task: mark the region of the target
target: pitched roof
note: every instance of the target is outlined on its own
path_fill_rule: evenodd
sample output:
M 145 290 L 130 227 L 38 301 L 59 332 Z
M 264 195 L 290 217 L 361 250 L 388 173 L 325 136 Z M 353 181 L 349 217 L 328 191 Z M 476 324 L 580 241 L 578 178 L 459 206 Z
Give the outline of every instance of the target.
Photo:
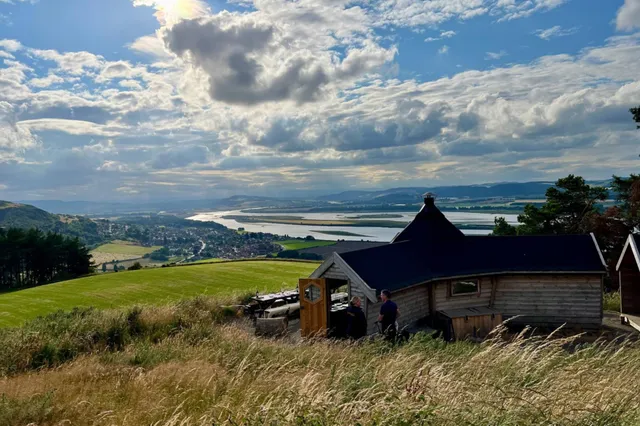
M 579 272 L 604 273 L 606 269 L 601 259 L 601 254 L 592 235 L 515 236 L 511 237 L 483 236 L 465 236 L 447 220 L 435 205 L 432 198 L 427 197 L 423 208 L 414 221 L 388 245 L 344 253 L 339 255 L 370 288 L 380 291 L 385 288 L 393 291 L 433 280 L 464 276 L 529 272 L 544 273 L 557 272 L 574 273 Z
M 636 234 L 630 234 L 624 246 L 616 266 L 616 271 L 619 271 L 624 258 L 627 254 L 627 250 L 631 250 L 634 258 L 639 269 L 640 269 L 640 235 Z
M 435 241 L 464 238 L 464 234 L 449 221 L 444 215 L 435 205 L 434 198 L 429 194 L 425 194 L 424 204 L 421 209 L 412 222 L 407 225 L 402 232 L 395 237 L 392 242 L 395 243 L 406 241 L 421 241 L 424 243 L 431 243 Z
M 370 287 L 379 291 L 383 289 L 396 290 L 433 280 L 464 276 L 504 273 L 533 272 L 543 273 L 554 272 L 605 272 L 599 253 L 590 235 L 555 235 L 553 236 L 526 236 L 508 237 L 486 236 L 468 236 L 458 241 L 446 241 L 427 246 L 416 242 L 404 242 L 341 254 L 342 258 Z

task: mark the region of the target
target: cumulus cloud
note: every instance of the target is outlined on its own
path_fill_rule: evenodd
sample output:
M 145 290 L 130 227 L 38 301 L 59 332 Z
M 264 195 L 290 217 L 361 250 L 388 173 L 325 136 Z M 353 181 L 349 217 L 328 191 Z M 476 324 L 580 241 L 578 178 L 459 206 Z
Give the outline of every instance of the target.
M 439 54 L 442 55 L 448 54 L 450 49 L 448 45 L 443 45 L 438 51 Z
M 7 102 L 0 101 L 0 162 L 4 161 L 2 157 L 8 153 L 24 152 L 22 151 L 35 147 L 37 143 L 37 140 L 27 127 L 18 126 L 16 113 L 13 106 Z
M 574 34 L 578 31 L 578 28 L 576 27 L 565 29 L 560 26 L 556 26 L 546 29 L 539 29 L 534 32 L 535 35 L 541 39 L 549 41 L 553 38 L 568 36 Z
M 370 41 L 365 41 L 362 46 L 350 48 L 342 62 L 337 62 L 329 51 L 315 52 L 310 49 L 296 48 L 294 41 L 289 39 L 285 30 L 271 23 L 248 16 L 224 12 L 206 19 L 181 21 L 165 32 L 164 39 L 168 49 L 201 69 L 207 74 L 211 98 L 225 103 L 251 105 L 273 101 L 291 100 L 301 104 L 317 100 L 325 88 L 331 83 L 360 77 L 380 66 L 395 56 L 395 49 L 384 49 Z
M 87 52 L 75 52 L 61 53 L 54 50 L 28 49 L 29 54 L 37 58 L 57 63 L 59 70 L 74 75 L 81 75 L 85 73 L 85 71 L 98 69 L 102 67 L 104 63 L 104 57 Z
M 623 6 L 619 9 L 616 20 L 616 26 L 618 30 L 629 31 L 636 29 L 640 29 L 640 0 L 625 0 Z
M 45 88 L 57 84 L 64 83 L 65 79 L 57 75 L 52 73 L 46 77 L 40 78 L 34 78 L 30 80 L 28 84 L 33 87 L 38 88 Z
M 22 49 L 22 44 L 16 40 L 8 39 L 2 39 L 4 40 L 0 40 L 0 48 L 4 49 L 10 52 L 14 52 L 19 50 Z

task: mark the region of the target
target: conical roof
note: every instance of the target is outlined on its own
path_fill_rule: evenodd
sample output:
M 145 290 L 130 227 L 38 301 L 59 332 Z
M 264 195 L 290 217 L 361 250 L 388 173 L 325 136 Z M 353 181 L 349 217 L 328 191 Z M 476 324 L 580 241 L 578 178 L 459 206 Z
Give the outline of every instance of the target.
M 392 243 L 408 241 L 417 242 L 422 242 L 430 244 L 436 244 L 440 242 L 446 242 L 451 240 L 464 238 L 464 234 L 449 221 L 444 215 L 435 205 L 434 197 L 429 193 L 425 195 L 423 206 L 412 222 L 407 225 L 402 232 L 393 239 Z

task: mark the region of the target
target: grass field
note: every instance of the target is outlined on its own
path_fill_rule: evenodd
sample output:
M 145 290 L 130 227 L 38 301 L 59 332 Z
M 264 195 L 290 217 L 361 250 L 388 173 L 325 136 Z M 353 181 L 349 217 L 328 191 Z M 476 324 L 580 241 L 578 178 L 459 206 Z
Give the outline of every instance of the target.
M 164 304 L 184 298 L 203 294 L 221 296 L 246 293 L 279 290 L 284 287 L 291 288 L 296 287 L 298 278 L 307 277 L 318 265 L 314 263 L 305 263 L 274 261 L 246 261 L 167 268 L 163 268 L 103 274 L 4 294 L 0 294 L 0 327 L 20 325 L 23 321 L 60 310 L 68 310 L 78 306 L 83 307 L 109 308 L 130 306 L 137 304 Z
M 576 337 L 532 336 L 528 333 L 499 335 L 481 344 L 466 342 L 447 343 L 423 334 L 415 336 L 408 344 L 393 347 L 380 340 L 355 344 L 330 340 L 303 341 L 257 338 L 247 322 L 232 322 L 233 312 L 220 306 L 233 301 L 201 297 L 156 309 L 145 308 L 114 311 L 78 311 L 33 321 L 18 329 L 0 329 L 0 426 L 48 425 L 139 426 L 284 425 L 316 426 L 345 425 L 404 426 L 414 425 L 483 426 L 555 425 L 634 426 L 640 417 L 640 400 L 637 396 L 640 379 L 640 343 L 632 340 L 578 344 Z
M 139 258 L 147 254 L 162 248 L 161 246 L 144 247 L 125 241 L 114 241 L 114 242 L 102 245 L 91 251 L 95 264 L 97 265 L 115 260 L 123 260 Z
M 328 246 L 334 245 L 337 243 L 334 241 L 312 240 L 310 241 L 304 240 L 299 240 L 293 239 L 291 240 L 281 241 L 277 243 L 282 246 L 286 250 L 298 250 L 310 248 Z

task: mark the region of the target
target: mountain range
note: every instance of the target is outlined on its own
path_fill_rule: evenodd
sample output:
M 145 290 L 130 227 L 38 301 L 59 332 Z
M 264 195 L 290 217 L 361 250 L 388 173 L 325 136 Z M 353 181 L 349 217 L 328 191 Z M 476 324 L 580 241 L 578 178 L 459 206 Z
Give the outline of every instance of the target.
M 266 207 L 291 209 L 300 208 L 326 208 L 338 204 L 345 206 L 377 206 L 399 204 L 413 204 L 420 203 L 423 194 L 427 192 L 434 193 L 439 199 L 468 201 L 496 198 L 544 199 L 546 191 L 554 182 L 537 182 L 518 183 L 508 182 L 471 185 L 424 187 L 408 187 L 379 190 L 362 190 L 348 191 L 316 197 L 279 198 L 247 195 L 238 195 L 221 199 L 139 202 L 105 202 L 83 201 L 35 200 L 22 201 L 26 204 L 30 204 L 50 212 L 63 214 L 99 215 L 103 216 L 147 212 L 164 212 L 188 214 L 198 211 L 231 210 Z M 608 186 L 610 180 L 590 181 L 592 185 Z

